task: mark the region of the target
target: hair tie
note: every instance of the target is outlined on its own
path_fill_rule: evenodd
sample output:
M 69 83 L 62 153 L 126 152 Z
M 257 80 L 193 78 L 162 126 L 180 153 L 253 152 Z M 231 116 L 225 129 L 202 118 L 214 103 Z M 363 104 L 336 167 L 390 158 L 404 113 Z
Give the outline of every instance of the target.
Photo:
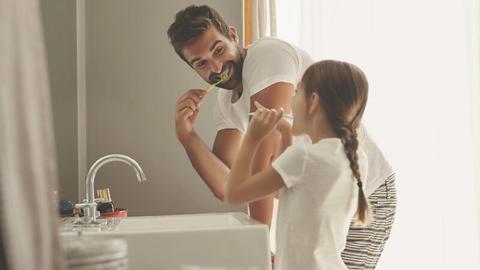
M 361 190 L 363 185 L 361 180 L 357 179 L 357 185 Z

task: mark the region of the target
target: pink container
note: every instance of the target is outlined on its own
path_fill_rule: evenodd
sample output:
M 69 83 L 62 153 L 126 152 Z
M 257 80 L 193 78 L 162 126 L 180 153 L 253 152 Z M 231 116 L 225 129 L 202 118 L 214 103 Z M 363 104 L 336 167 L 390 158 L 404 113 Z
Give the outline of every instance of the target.
M 101 217 L 110 218 L 121 218 L 126 217 L 128 216 L 127 211 L 127 209 L 123 208 L 117 208 L 114 210 L 116 210 L 115 212 L 103 213 L 101 213 Z

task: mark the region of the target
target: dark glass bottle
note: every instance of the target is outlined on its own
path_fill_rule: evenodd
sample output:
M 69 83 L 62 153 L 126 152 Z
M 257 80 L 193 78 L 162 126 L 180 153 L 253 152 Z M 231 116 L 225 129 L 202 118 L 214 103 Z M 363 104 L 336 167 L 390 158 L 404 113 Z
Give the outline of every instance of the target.
M 107 188 L 103 189 L 97 190 L 97 194 L 99 198 L 103 199 L 103 202 L 98 202 L 97 205 L 97 211 L 99 211 L 101 213 L 110 213 L 115 211 L 115 208 L 110 195 L 110 191 L 109 188 Z
M 101 202 L 97 203 L 97 211 L 99 211 L 101 213 L 107 213 L 114 212 L 115 210 L 114 206 L 112 202 Z

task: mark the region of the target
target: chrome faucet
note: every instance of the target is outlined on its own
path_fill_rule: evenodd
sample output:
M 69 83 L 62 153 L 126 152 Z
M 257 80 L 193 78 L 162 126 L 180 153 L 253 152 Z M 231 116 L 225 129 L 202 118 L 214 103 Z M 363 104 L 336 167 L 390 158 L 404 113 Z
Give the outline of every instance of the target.
M 86 200 L 84 200 L 84 203 L 76 204 L 76 208 L 77 207 L 83 208 L 84 212 L 84 216 L 83 220 L 81 220 L 80 224 L 90 224 L 94 225 L 96 224 L 101 224 L 96 220 L 99 215 L 97 211 L 97 202 L 94 196 L 94 182 L 97 171 L 104 165 L 110 162 L 119 161 L 127 164 L 131 166 L 135 169 L 138 181 L 143 182 L 147 180 L 143 171 L 137 162 L 133 159 L 125 155 L 119 154 L 111 154 L 100 158 L 91 166 L 87 174 L 86 179 Z

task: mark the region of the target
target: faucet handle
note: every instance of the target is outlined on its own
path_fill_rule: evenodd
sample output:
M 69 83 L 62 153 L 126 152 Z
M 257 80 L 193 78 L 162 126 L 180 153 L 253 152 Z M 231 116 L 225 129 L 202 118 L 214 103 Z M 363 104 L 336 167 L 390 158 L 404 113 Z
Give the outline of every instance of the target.
M 75 208 L 83 209 L 84 208 L 90 206 L 95 206 L 98 204 L 95 202 L 91 203 L 87 203 L 84 199 L 84 202 L 75 204 Z
M 100 216 L 100 212 L 96 210 L 97 208 L 97 202 L 88 203 L 84 201 L 85 202 L 81 203 L 75 204 L 75 208 L 78 208 L 83 210 L 84 216 L 85 221 L 82 222 L 87 223 L 91 223 L 93 219 L 94 222 L 97 216 L 98 217 Z
M 89 206 L 97 205 L 98 202 L 104 202 L 106 201 L 102 198 L 95 198 L 93 203 L 87 203 L 87 200 L 85 199 L 82 200 L 82 203 L 79 203 L 75 204 L 75 207 L 78 208 L 83 208 Z

